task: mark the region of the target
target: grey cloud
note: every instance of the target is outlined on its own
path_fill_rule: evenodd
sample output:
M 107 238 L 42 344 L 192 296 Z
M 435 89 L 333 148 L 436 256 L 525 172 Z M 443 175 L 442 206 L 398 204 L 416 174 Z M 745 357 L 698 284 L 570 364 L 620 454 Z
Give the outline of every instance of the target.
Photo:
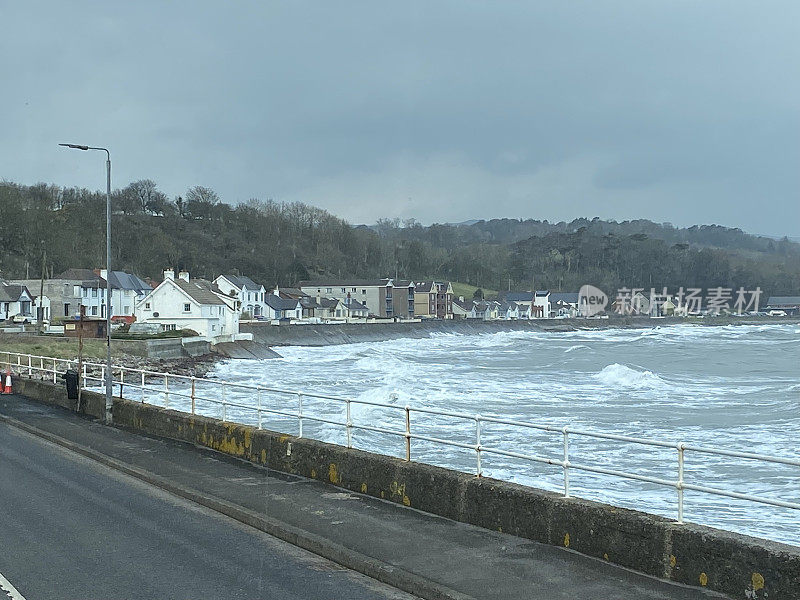
M 173 196 L 196 184 L 211 186 L 230 202 L 256 197 L 311 201 L 359 223 L 381 216 L 412 216 L 424 222 L 500 216 L 559 218 L 598 214 L 620 218 L 646 217 L 688 224 L 700 219 L 776 233 L 797 234 L 799 84 L 794 74 L 800 53 L 795 41 L 800 7 L 794 2 L 626 2 L 610 0 L 561 3 L 412 2 L 404 4 L 364 2 L 320 3 L 268 2 L 7 3 L 2 10 L 7 34 L 0 42 L 0 67 L 13 81 L 1 98 L 9 143 L 0 149 L 0 177 L 30 183 L 41 180 L 96 188 L 98 167 L 84 156 L 67 156 L 53 145 L 63 139 L 109 144 L 114 151 L 116 184 L 148 176 Z M 768 200 L 773 211 L 751 216 L 747 210 L 755 196 Z

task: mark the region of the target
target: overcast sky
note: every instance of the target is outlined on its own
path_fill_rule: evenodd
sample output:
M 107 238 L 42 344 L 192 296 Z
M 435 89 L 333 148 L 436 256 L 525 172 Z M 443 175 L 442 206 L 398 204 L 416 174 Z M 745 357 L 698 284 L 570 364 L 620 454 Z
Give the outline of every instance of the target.
M 62 140 L 111 147 L 115 188 L 148 177 L 172 198 L 195 184 L 211 187 L 232 204 L 253 198 L 308 202 L 359 224 L 383 217 L 415 218 L 424 223 L 500 217 L 560 220 L 582 216 L 621 219 L 646 218 L 678 224 L 718 223 L 772 235 L 800 236 L 800 1 L 688 0 L 473 2 L 286 1 L 86 2 L 0 0 L 1 113 L 0 178 L 29 184 L 41 181 L 99 189 L 104 188 L 104 157 L 56 147 Z

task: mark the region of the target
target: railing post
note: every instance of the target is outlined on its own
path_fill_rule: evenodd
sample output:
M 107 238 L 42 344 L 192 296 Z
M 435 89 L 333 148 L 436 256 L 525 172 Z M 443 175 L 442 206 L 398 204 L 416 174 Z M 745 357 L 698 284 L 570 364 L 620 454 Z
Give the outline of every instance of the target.
M 31 355 L 28 355 L 28 374 L 29 380 L 32 376 L 32 368 Z
M 53 361 L 53 383 L 55 384 L 57 381 L 57 364 L 55 358 Z M 69 368 L 69 364 L 68 362 L 67 368 Z
M 562 430 L 563 436 L 563 441 L 564 455 L 563 460 L 564 482 L 564 497 L 570 497 L 569 490 L 569 446 L 568 429 L 565 425 Z
M 257 389 L 257 404 L 258 426 L 258 430 L 262 429 L 262 391 L 259 386 Z
M 298 394 L 298 412 L 299 428 L 299 432 L 298 437 L 301 438 L 303 437 L 303 394 Z
M 481 415 L 477 414 L 475 417 L 476 433 L 476 443 L 475 447 L 476 451 L 477 467 L 476 474 L 477 478 L 482 476 L 481 453 Z
M 105 365 L 102 365 L 101 368 L 101 374 L 100 383 L 105 382 L 106 378 L 105 377 Z
M 168 409 L 169 403 L 169 397 L 168 378 L 168 374 L 164 372 L 164 407 Z
M 223 382 L 221 385 L 221 393 L 222 397 L 221 406 L 221 420 L 224 422 L 226 419 L 226 393 L 225 395 L 226 386 Z
M 86 388 L 87 364 L 86 366 L 85 362 L 82 366 L 82 373 L 81 384 L 81 388 L 84 389 Z
M 682 524 L 683 522 L 684 502 L 684 458 L 685 444 L 681 442 L 677 445 L 678 457 L 678 479 L 676 484 L 678 500 L 678 514 L 677 523 Z
M 140 388 L 141 392 L 141 403 L 145 403 L 145 394 L 146 376 L 144 370 L 141 373 L 141 384 Z
M 195 415 L 196 407 L 196 381 L 195 376 L 191 376 L 191 414 Z
M 120 367 L 120 387 L 119 398 L 122 399 L 123 397 L 124 377 L 124 373 L 125 371 L 123 367 Z
M 411 443 L 410 420 L 410 406 L 406 404 L 405 409 L 405 441 L 406 461 L 411 461 Z
M 352 426 L 351 415 L 351 402 L 348 397 L 346 400 L 346 444 L 347 448 L 352 448 L 352 440 L 351 438 L 352 434 L 351 430 Z

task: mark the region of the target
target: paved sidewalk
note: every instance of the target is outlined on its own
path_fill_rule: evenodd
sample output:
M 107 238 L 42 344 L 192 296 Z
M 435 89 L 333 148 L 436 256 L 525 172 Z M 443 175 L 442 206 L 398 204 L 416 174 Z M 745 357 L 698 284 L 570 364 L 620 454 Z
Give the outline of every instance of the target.
M 172 485 L 231 503 L 359 554 L 475 599 L 519 599 L 696 600 L 723 597 L 705 590 L 688 588 L 657 580 L 569 551 L 438 517 L 388 502 L 346 491 L 312 480 L 268 470 L 225 455 L 178 442 L 139 435 L 91 421 L 60 408 L 45 405 L 17 396 L 0 396 L 0 414 L 169 481 Z

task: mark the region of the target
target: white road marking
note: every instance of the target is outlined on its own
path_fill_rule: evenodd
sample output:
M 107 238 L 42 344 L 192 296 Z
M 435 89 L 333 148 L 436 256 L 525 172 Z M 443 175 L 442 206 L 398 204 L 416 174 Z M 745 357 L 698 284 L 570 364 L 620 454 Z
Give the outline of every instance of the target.
M 6 597 L 11 600 L 25 600 L 24 596 L 22 596 L 10 582 L 0 573 L 0 598 Z

